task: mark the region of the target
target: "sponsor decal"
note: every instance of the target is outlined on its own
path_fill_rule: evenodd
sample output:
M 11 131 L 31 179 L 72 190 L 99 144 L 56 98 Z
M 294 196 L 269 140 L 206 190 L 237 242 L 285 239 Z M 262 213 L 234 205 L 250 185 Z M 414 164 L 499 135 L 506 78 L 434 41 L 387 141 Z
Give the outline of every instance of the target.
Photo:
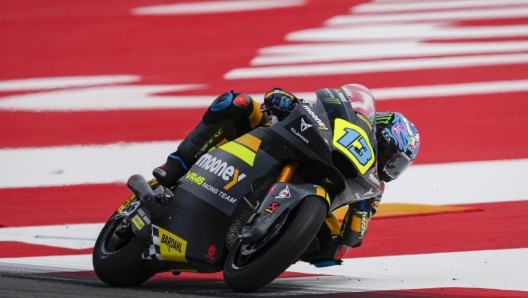
M 354 213 L 352 220 L 351 226 L 350 226 L 353 231 L 356 232 L 360 233 L 360 235 L 357 239 L 361 239 L 365 236 L 368 226 L 368 220 L 367 215 L 368 215 L 367 211 L 362 211 L 356 210 Z
M 366 192 L 365 192 L 363 196 L 373 195 L 375 193 L 371 190 L 373 189 L 371 187 L 370 190 Z
M 329 97 L 333 97 L 334 96 L 331 91 L 327 88 L 324 88 L 323 90 Z
M 249 106 L 247 104 L 246 98 L 242 95 L 240 95 L 234 102 L 240 105 L 247 106 L 245 107 Z
M 278 196 L 275 198 L 285 198 L 290 197 L 290 191 L 287 185 L 286 186 L 283 190 L 280 191 Z
M 344 92 L 347 97 L 352 98 L 353 98 L 353 95 L 351 91 L 346 87 L 341 87 L 342 91 Z
M 226 191 L 232 187 L 246 177 L 246 174 L 242 173 L 237 169 L 223 161 L 209 154 L 205 154 L 194 164 L 216 175 L 221 178 L 225 181 L 230 181 L 223 187 Z
M 366 123 L 371 130 L 373 129 L 372 123 L 363 115 L 358 113 L 356 113 L 358 117 Z
M 234 203 L 238 200 L 233 197 L 232 197 L 226 193 L 225 193 L 221 191 L 218 194 L 218 196 L 227 201 L 231 203 Z
M 309 124 L 305 122 L 304 118 L 301 118 L 301 132 L 303 132 L 307 129 L 313 126 L 314 125 Z
M 273 185 L 268 192 L 268 194 L 272 193 L 277 187 L 276 185 Z
M 306 105 L 303 105 L 303 108 L 308 112 L 318 125 L 320 130 L 326 130 L 328 129 L 321 119 Z
M 198 174 L 194 172 L 190 171 L 188 171 L 185 177 L 185 178 L 193 183 L 200 185 L 202 185 L 205 181 L 205 177 L 201 176 Z
M 214 256 L 216 252 L 216 247 L 215 245 L 211 245 L 208 250 L 207 254 L 204 256 L 207 258 L 214 261 Z
M 388 125 L 393 115 L 392 113 L 385 113 L 383 114 L 376 115 L 375 122 L 376 120 L 376 124 L 381 124 Z
M 362 211 L 361 224 L 361 230 L 359 239 L 361 239 L 365 236 L 368 224 L 367 219 L 367 211 Z
M 231 203 L 234 203 L 238 200 L 225 193 L 217 188 L 204 182 L 202 185 L 205 189 L 215 194 L 221 198 Z
M 355 193 L 356 198 L 359 200 L 361 200 L 361 198 L 358 193 Z
M 297 132 L 295 128 L 292 127 L 291 130 L 292 133 L 298 137 L 307 144 L 309 143 L 309 140 L 307 139 L 302 135 L 298 132 Z
M 160 246 L 160 253 L 164 260 L 174 261 L 187 262 L 185 257 L 187 245 L 187 241 L 168 231 L 158 227 L 159 232 Z
M 324 102 L 332 104 L 339 104 L 339 105 L 341 104 L 341 100 L 336 98 L 326 98 L 322 100 L 324 101 Z
M 409 140 L 408 147 L 407 145 L 408 150 L 410 150 L 412 152 L 416 151 L 417 147 L 417 141 L 415 137 L 410 137 Z
M 264 210 L 267 212 L 271 214 L 277 210 L 277 209 L 280 205 L 279 203 L 274 201 L 275 202 L 273 202 Z
M 132 220 L 131 220 L 138 230 L 141 230 L 145 225 L 145 223 L 143 221 L 140 217 L 140 216 L 136 214 L 137 215 L 133 217 Z
M 146 216 L 145 212 L 140 208 L 137 211 L 138 213 L 141 217 L 147 224 L 151 224 L 151 223 L 150 219 Z
M 340 246 L 338 251 L 335 257 L 336 260 L 341 259 L 345 256 L 347 252 L 343 247 L 344 246 Z
M 204 152 L 208 151 L 208 147 L 209 149 L 211 145 L 218 137 L 220 137 L 223 132 L 223 130 L 221 127 L 205 144 L 195 155 L 194 157 L 197 158 L 203 154 Z
M 380 183 L 378 179 L 372 174 L 369 175 L 369 180 L 375 184 L 378 188 L 380 187 Z
M 132 195 L 126 199 L 123 203 L 117 210 L 117 212 L 121 212 L 121 210 L 122 210 L 132 202 L 136 197 L 135 195 Z
M 337 117 L 335 121 L 333 144 L 336 148 L 340 150 L 355 164 L 362 175 L 366 173 L 369 168 L 373 165 L 375 159 L 374 156 L 374 151 L 371 146 L 367 133 L 360 127 Z

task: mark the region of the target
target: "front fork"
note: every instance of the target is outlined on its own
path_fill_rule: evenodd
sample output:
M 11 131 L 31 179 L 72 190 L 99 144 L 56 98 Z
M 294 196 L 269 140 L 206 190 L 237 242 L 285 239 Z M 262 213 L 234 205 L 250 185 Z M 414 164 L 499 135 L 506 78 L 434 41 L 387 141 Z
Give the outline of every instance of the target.
M 270 228 L 284 212 L 289 212 L 298 206 L 306 196 L 319 196 L 330 205 L 330 199 L 323 187 L 316 185 L 307 183 L 303 184 L 292 184 L 288 183 L 299 166 L 299 161 L 293 161 L 287 163 L 283 168 L 282 172 L 277 182 L 270 189 L 268 193 L 256 211 L 251 216 L 248 220 L 242 231 L 241 237 L 244 242 L 255 242 L 259 240 L 268 233 Z

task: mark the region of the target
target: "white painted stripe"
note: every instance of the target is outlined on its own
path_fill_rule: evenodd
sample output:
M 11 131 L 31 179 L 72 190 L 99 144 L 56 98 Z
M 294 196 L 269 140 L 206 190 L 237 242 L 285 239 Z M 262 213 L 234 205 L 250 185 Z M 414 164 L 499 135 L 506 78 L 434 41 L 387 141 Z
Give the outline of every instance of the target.
M 500 54 L 496 55 L 489 55 L 450 57 L 389 60 L 365 62 L 329 63 L 320 64 L 277 66 L 265 67 L 241 68 L 233 69 L 224 75 L 224 79 L 242 79 L 263 78 L 331 75 L 368 73 L 413 70 L 417 70 L 445 68 L 475 67 L 482 66 L 528 63 L 528 54 Z
M 271 284 L 277 286 L 295 287 L 329 293 L 358 292 L 434 288 L 450 287 L 459 288 L 479 288 L 522 291 L 528 291 L 528 281 L 524 275 L 520 274 L 528 265 L 528 248 L 475 251 L 410 255 L 345 259 L 344 265 L 322 268 L 316 268 L 304 262 L 298 262 L 290 267 L 287 271 L 311 274 L 325 274 L 329 276 L 275 279 Z M 82 255 L 8 258 L 0 258 L 0 270 L 15 266 L 25 273 L 32 272 L 69 272 L 93 270 L 91 253 Z
M 14 149 L 0 149 L 0 188 L 48 186 L 124 182 L 133 174 L 142 174 L 147 180 L 152 178 L 152 169 L 164 162 L 167 155 L 175 150 L 179 142 L 154 142 L 150 143 L 135 143 L 98 146 L 84 146 Z M 439 205 L 528 200 L 528 196 L 523 187 L 525 180 L 525 173 L 528 168 L 528 159 L 418 165 L 411 166 L 398 180 L 389 183 L 382 202 L 394 202 Z
M 172 92 L 199 89 L 204 85 L 125 85 L 123 86 L 104 86 L 76 89 L 70 89 L 46 92 L 32 93 L 11 96 L 0 98 L 0 109 L 9 110 L 54 111 L 104 110 L 129 109 L 186 108 L 201 107 L 208 106 L 219 95 L 209 96 L 157 96 L 156 93 Z
M 104 224 L 100 223 L 96 223 L 92 224 L 75 224 L 57 225 L 39 226 L 17 227 L 0 228 L 0 242 L 5 241 L 11 241 L 20 242 L 37 245 L 42 245 L 72 249 L 80 249 L 93 248 L 96 240 Z
M 476 7 L 483 7 L 498 8 L 510 5 L 527 4 L 526 0 L 503 0 L 499 1 L 493 0 L 466 0 L 464 1 L 436 1 L 410 2 L 403 2 L 399 1 L 398 3 L 391 2 L 391 3 L 384 2 L 381 3 L 377 2 L 361 4 L 350 9 L 352 13 L 387 13 L 407 11 L 432 10 L 471 8 Z
M 497 81 L 472 83 L 450 84 L 440 85 L 418 86 L 406 87 L 384 88 L 371 89 L 371 91 L 377 100 L 405 99 L 422 98 L 441 97 L 484 94 L 493 94 L 517 92 L 521 92 L 528 91 L 528 80 L 518 80 L 514 81 Z
M 482 54 L 525 51 L 528 51 L 528 41 L 492 42 L 450 43 L 425 43 L 417 41 L 391 41 L 389 42 L 349 43 L 330 43 L 296 44 L 270 47 L 259 50 L 259 55 L 250 62 L 252 66 L 301 63 L 313 63 L 368 59 L 377 59 L 400 58 L 431 56 L 459 55 L 464 54 Z
M 92 256 L 91 254 L 84 254 L 80 255 L 53 256 L 33 257 L 9 258 L 0 258 L 0 272 L 5 268 L 19 267 L 18 272 L 27 273 L 65 272 L 93 271 Z
M 263 10 L 299 6 L 304 5 L 305 1 L 303 0 L 260 0 L 256 1 L 238 0 L 232 1 L 214 1 L 190 3 L 183 3 L 162 5 L 142 7 L 133 9 L 132 14 L 139 15 L 170 15 L 193 14 L 224 13 L 246 11 Z
M 398 179 L 387 184 L 386 190 L 381 203 L 403 203 L 437 205 L 471 204 L 476 203 L 528 200 L 528 194 L 524 186 L 526 182 L 526 172 L 528 168 L 528 159 L 518 159 L 514 160 L 504 160 L 437 164 L 413 165 Z
M 348 25 L 352 24 L 363 25 L 367 25 L 373 23 L 417 22 L 422 21 L 430 22 L 437 21 L 469 20 L 490 19 L 521 18 L 528 16 L 528 7 L 516 7 L 512 8 L 478 9 L 459 10 L 453 11 L 423 12 L 417 13 L 404 13 L 363 15 L 345 15 L 333 17 L 326 21 L 326 25 Z
M 153 178 L 151 173 L 154 168 L 164 163 L 167 156 L 177 148 L 179 142 L 170 142 L 133 143 L 120 143 L 108 145 L 90 146 L 78 146 L 14 149 L 0 149 L 0 188 L 54 186 L 118 182 L 126 183 L 127 179 L 134 174 L 141 174 L 147 179 Z
M 341 275 L 327 277 L 321 276 L 306 278 L 278 279 L 272 284 L 302 287 L 303 289 L 318 288 L 322 290 L 334 290 L 338 292 L 354 292 L 431 288 L 479 288 L 524 291 L 528 291 L 528 279 L 524 273 L 528 265 L 528 248 L 515 249 L 493 250 L 394 256 L 345 259 L 344 265 L 324 268 L 316 268 L 304 262 L 298 262 L 290 267 L 287 271 L 292 271 L 313 274 Z
M 160 91 L 159 86 L 119 86 L 117 87 L 98 87 L 48 92 L 43 92 L 0 98 L 0 109 L 16 111 L 81 111 L 92 110 L 96 111 L 113 110 L 154 109 L 207 108 L 218 95 L 174 96 L 155 96 L 149 91 Z M 404 99 L 453 96 L 476 94 L 517 92 L 528 91 L 528 80 L 518 80 L 514 81 L 499 81 L 423 86 L 383 88 L 371 89 L 377 100 Z M 297 97 L 303 98 L 311 102 L 315 102 L 315 92 L 294 92 Z M 264 94 L 251 94 L 257 100 L 263 99 Z
M 17 91 L 40 90 L 45 90 L 63 88 L 82 87 L 98 85 L 121 84 L 139 81 L 141 77 L 132 75 L 122 75 L 106 76 L 103 75 L 99 76 L 88 76 L 66 77 L 35 78 L 0 81 L 0 91 Z
M 521 37 L 528 36 L 528 25 L 492 26 L 480 26 L 466 27 L 444 26 L 430 22 L 428 23 L 408 23 L 404 24 L 394 23 L 374 24 L 367 26 L 358 26 L 354 25 L 323 27 L 319 28 L 307 29 L 292 32 L 286 35 L 286 40 L 300 42 L 330 42 L 353 41 L 373 41 L 380 40 L 423 39 L 433 40 L 452 39 L 475 38 L 490 38 Z

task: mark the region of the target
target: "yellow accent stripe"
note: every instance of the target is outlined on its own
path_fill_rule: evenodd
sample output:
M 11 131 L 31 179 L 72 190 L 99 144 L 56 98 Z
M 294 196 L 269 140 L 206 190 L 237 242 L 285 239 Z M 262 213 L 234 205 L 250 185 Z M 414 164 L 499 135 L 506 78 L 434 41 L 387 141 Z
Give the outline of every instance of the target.
M 336 235 L 336 236 L 340 235 L 340 225 L 339 221 L 335 218 L 331 217 L 326 217 L 325 220 L 324 220 L 329 229 L 330 229 L 331 235 Z
M 356 232 L 361 232 L 361 226 L 362 218 L 359 217 L 352 214 L 351 230 L 355 231 Z
M 238 182 L 239 170 L 237 169 L 236 168 L 233 176 L 233 180 L 229 183 L 224 186 L 225 191 L 226 190 L 230 190 L 228 189 L 230 188 Z
M 236 139 L 235 141 L 246 146 L 255 152 L 257 152 L 259 147 L 261 143 L 261 140 L 252 135 L 248 134 L 246 134 Z
M 256 155 L 257 154 L 244 146 L 234 142 L 229 142 L 220 147 L 219 148 L 236 156 L 251 166 L 253 166 Z
M 228 142 L 230 141 L 228 140 L 224 138 L 224 139 L 217 144 L 216 147 L 219 147 L 227 143 Z
M 329 205 L 331 204 L 330 199 L 326 191 L 321 187 L 316 187 L 316 195 L 323 197 L 326 199 Z
M 379 208 L 374 218 L 392 216 L 405 216 L 414 215 L 431 214 L 440 213 L 463 212 L 476 211 L 480 209 L 472 207 L 450 206 L 442 206 L 428 205 L 414 204 L 388 203 L 386 204 L 380 204 Z M 348 206 L 345 206 L 332 211 L 339 220 L 343 220 L 344 217 L 348 209 Z
M 260 104 L 256 101 L 254 100 L 250 97 L 253 103 L 253 110 L 251 114 L 250 114 L 248 118 L 250 122 L 250 125 L 252 129 L 258 127 L 262 118 L 262 112 L 260 112 Z
M 134 194 L 132 195 L 126 199 L 124 203 L 117 209 L 117 212 L 121 212 L 121 210 L 125 208 L 130 202 L 136 198 L 136 197 Z

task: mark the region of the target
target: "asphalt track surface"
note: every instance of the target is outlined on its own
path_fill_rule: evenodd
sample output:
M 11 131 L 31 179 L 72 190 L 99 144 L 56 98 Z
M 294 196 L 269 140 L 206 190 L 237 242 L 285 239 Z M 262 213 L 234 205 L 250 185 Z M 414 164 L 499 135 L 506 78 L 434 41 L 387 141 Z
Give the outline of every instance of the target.
M 528 0 L 457 0 L 443 1 L 389 0 L 367 1 L 352 0 L 166 1 L 30 1 L 4 0 L 0 6 L 0 297 L 249 297 L 305 297 L 528 297 L 528 225 L 528 197 L 525 190 L 528 162 Z M 267 90 L 279 86 L 311 101 L 315 89 L 340 86 L 356 82 L 371 88 L 379 111 L 400 111 L 418 126 L 422 143 L 416 162 L 399 180 L 389 183 L 379 212 L 372 221 L 364 245 L 348 252 L 343 265 L 320 269 L 299 262 L 269 285 L 252 294 L 235 294 L 224 285 L 221 274 L 159 274 L 138 288 L 109 288 L 95 277 L 91 262 L 92 246 L 104 222 L 129 194 L 124 182 L 135 172 L 150 178 L 151 169 L 159 165 L 197 123 L 212 100 L 227 90 L 249 93 L 259 102 Z

